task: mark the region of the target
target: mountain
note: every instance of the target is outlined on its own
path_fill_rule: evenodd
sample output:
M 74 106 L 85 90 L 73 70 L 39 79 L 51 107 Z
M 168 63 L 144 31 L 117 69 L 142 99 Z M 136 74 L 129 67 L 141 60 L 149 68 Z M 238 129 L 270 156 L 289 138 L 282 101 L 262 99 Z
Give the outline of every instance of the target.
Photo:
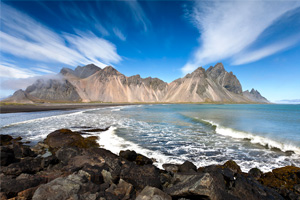
M 243 92 L 243 96 L 247 97 L 249 99 L 254 102 L 264 103 L 268 103 L 270 102 L 257 91 L 258 90 L 252 89 L 250 92 L 247 90 Z
M 177 79 L 170 83 L 167 83 L 157 78 L 142 78 L 138 75 L 127 77 L 112 67 L 108 66 L 102 69 L 92 64 L 87 65 L 82 67 L 78 67 L 74 70 L 67 68 L 63 68 L 58 75 L 57 79 L 39 80 L 32 85 L 27 87 L 25 91 L 21 90 L 17 91 L 14 95 L 3 101 L 16 102 L 20 101 L 35 102 L 45 101 L 50 102 L 93 102 L 97 101 L 108 102 L 197 102 L 243 103 L 268 103 L 268 100 L 261 96 L 259 92 L 253 89 L 250 91 L 243 92 L 241 84 L 235 75 L 231 72 L 226 71 L 222 63 L 218 63 L 214 67 L 210 67 L 206 70 L 200 67 L 191 73 L 182 78 Z

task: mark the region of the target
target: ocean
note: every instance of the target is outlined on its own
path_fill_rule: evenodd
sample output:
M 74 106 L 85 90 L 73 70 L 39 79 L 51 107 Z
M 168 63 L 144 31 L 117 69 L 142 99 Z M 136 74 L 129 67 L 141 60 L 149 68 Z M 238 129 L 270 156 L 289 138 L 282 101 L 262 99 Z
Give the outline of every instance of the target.
M 26 141 L 32 141 L 31 146 L 42 140 L 51 132 L 61 128 L 66 128 L 76 131 L 89 128 L 103 128 L 110 127 L 108 131 L 90 134 L 99 136 L 99 142 L 100 146 L 118 154 L 120 150 L 130 149 L 156 160 L 156 164 L 159 168 L 164 163 L 175 163 L 180 164 L 187 160 L 191 161 L 198 167 L 216 164 L 222 164 L 226 161 L 232 159 L 238 163 L 244 172 L 256 167 L 265 172 L 288 165 L 294 165 L 300 167 L 300 105 L 280 105 L 276 104 L 266 105 L 252 105 L 246 104 L 240 105 L 234 104 L 230 105 L 186 104 L 170 104 L 160 105 L 155 104 L 151 105 L 136 105 L 84 110 L 40 112 L 0 114 L 0 134 L 9 134 L 15 137 L 20 136 Z

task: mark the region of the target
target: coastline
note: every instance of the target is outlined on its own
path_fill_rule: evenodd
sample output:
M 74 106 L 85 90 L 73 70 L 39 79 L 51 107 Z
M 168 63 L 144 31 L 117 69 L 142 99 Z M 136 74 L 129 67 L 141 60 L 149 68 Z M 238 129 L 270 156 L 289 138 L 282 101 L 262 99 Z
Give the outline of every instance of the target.
M 1 104 L 0 107 L 0 114 L 10 113 L 27 112 L 51 111 L 54 110 L 67 110 L 86 109 L 97 108 L 106 107 L 123 106 L 130 105 L 134 105 L 136 104 L 124 103 L 46 103 L 44 104 Z
M 82 102 L 74 103 L 48 103 L 30 104 L 8 103 L 0 102 L 0 114 L 12 113 L 25 112 L 38 112 L 43 111 L 64 110 L 89 109 L 91 108 L 110 107 L 118 106 L 135 105 L 161 104 L 193 104 L 206 105 L 213 104 L 211 105 L 242 104 L 273 104 L 271 103 L 255 103 L 251 102 L 247 103 L 243 103 L 223 102 L 127 102 L 105 103 L 80 103 Z
M 158 169 L 154 164 L 156 158 L 149 158 L 132 150 L 120 151 L 119 155 L 99 147 L 96 136 L 82 137 L 83 132 L 73 132 L 67 129 L 61 129 L 48 134 L 47 138 L 33 147 L 29 147 L 22 142 L 22 138 L 13 138 L 8 135 L 1 135 L 0 140 L 1 159 L 0 178 L 1 190 L 0 195 L 1 199 L 32 199 L 36 200 L 47 199 L 134 199 L 140 200 L 158 198 L 163 200 L 180 199 L 213 199 L 217 200 L 230 199 L 293 199 L 297 200 L 300 194 L 300 167 L 288 166 L 274 169 L 270 172 L 264 173 L 257 168 L 252 168 L 248 173 L 242 172 L 240 167 L 233 160 L 229 160 L 223 164 L 206 166 L 197 168 L 191 161 L 175 164 L 165 163 L 162 169 Z M 96 129 L 99 133 L 105 130 Z

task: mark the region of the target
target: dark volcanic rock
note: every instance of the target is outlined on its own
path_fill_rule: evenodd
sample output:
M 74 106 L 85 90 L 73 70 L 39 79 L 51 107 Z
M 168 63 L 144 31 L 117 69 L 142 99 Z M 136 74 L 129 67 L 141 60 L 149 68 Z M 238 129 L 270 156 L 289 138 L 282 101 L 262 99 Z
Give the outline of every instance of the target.
M 127 150 L 125 151 L 120 151 L 119 155 L 120 157 L 125 159 L 129 161 L 135 161 L 137 156 L 137 153 L 134 151 Z
M 46 184 L 40 186 L 35 192 L 32 199 L 35 200 L 41 200 L 45 199 L 49 200 L 66 199 L 77 197 L 78 199 L 78 195 L 86 193 L 88 191 L 91 193 L 96 193 L 95 189 L 96 190 L 100 189 L 96 185 L 89 181 L 90 176 L 88 173 L 81 170 L 81 171 L 72 174 L 66 177 L 60 177 Z
M 248 174 L 254 177 L 256 180 L 260 178 L 263 173 L 262 174 L 262 170 L 261 172 L 258 168 L 253 168 L 249 170 Z
M 284 167 L 275 169 L 270 172 L 263 174 L 259 180 L 263 185 L 270 187 L 274 189 L 278 192 L 284 197 L 286 198 L 295 199 L 288 196 L 300 196 L 300 192 L 297 189 L 297 187 L 295 188 L 296 185 L 300 184 L 300 168 L 298 167 L 291 166 L 288 166 Z
M 3 134 L 5 135 L 0 135 L 0 146 L 6 145 L 10 145 L 12 140 L 13 140 L 13 137 L 9 135 L 7 135 Z
M 191 162 L 187 161 L 186 160 L 183 164 L 178 167 L 178 171 L 181 172 L 188 172 L 192 171 L 196 172 L 197 171 L 197 167 Z
M 8 167 L 4 167 L 0 170 L 6 175 L 19 175 L 22 173 L 34 174 L 42 169 L 41 164 L 42 158 L 37 158 L 27 157 L 20 160 L 22 161 L 14 163 L 13 163 L 7 166 Z
M 79 132 L 72 132 L 71 130 L 67 129 L 60 129 L 49 134 L 45 140 L 44 142 L 49 146 L 49 150 L 53 153 L 55 153 L 59 148 L 64 147 L 73 147 L 84 148 L 99 147 L 98 143 L 96 141 L 97 137 L 93 136 L 86 138 L 82 137 Z
M 138 165 L 142 165 L 153 164 L 153 163 L 152 159 L 148 158 L 147 157 L 140 154 L 138 154 L 134 151 L 127 150 L 125 151 L 120 151 L 119 156 L 120 154 L 120 157 L 132 162 L 134 162 Z
M 164 191 L 173 197 L 180 198 L 194 196 L 194 198 L 200 198 L 198 199 L 209 198 L 213 199 L 216 197 L 212 188 L 213 182 L 213 178 L 207 173 L 201 173 L 185 174 L 178 173 L 176 174 L 175 174 L 172 182 L 173 184 L 174 185 L 168 188 Z
M 0 150 L 1 166 L 6 166 L 14 162 L 15 160 L 15 158 L 14 151 L 8 147 L 2 146 L 0 146 Z
M 1 192 L 3 192 L 7 195 L 6 196 L 10 198 L 11 197 L 17 196 L 18 193 L 27 189 L 35 187 L 43 183 L 45 183 L 46 180 L 42 177 L 38 175 L 24 174 L 22 174 L 17 177 L 18 178 L 14 178 L 11 176 L 1 176 L 0 181 L 1 188 Z
M 16 158 L 29 157 L 35 157 L 36 155 L 31 149 L 29 146 L 19 144 L 19 143 L 15 144 L 14 143 L 13 148 L 14 154 Z
M 172 200 L 171 196 L 170 196 L 159 189 L 154 187 L 146 186 L 137 197 L 136 200 L 155 200 L 153 199 L 160 200 Z
M 131 163 L 127 164 L 123 164 L 122 169 L 120 177 L 121 178 L 127 182 L 132 184 L 137 190 L 142 190 L 144 187 L 149 186 L 160 188 L 161 188 L 159 169 L 152 165 L 145 165 L 141 166 Z
M 162 166 L 165 170 L 169 172 L 174 173 L 178 172 L 179 168 L 179 165 L 175 164 L 163 164 Z

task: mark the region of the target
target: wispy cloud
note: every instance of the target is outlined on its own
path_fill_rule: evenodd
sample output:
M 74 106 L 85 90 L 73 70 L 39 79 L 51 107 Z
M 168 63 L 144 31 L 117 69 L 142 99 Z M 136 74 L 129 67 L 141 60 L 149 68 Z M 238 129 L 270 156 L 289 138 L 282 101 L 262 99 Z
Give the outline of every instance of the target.
M 254 61 L 275 53 L 292 45 L 291 40 L 286 40 L 286 43 L 278 43 L 276 42 L 267 47 L 263 47 L 258 50 L 248 50 L 247 48 L 256 41 L 259 36 L 279 18 L 289 11 L 300 6 L 300 1 L 243 1 L 235 0 L 233 1 L 200 1 L 196 2 L 191 16 L 194 23 L 201 34 L 199 40 L 200 46 L 193 54 L 191 58 L 182 69 L 183 73 L 187 73 L 192 71 L 199 66 L 229 58 L 233 59 L 233 64 L 242 64 Z M 245 52 L 241 54 L 240 52 Z
M 0 66 L 0 78 L 27 78 L 36 76 L 39 74 L 34 73 L 34 72 L 27 69 L 19 68 L 17 66 L 7 63 L 1 63 Z
M 132 12 L 133 16 L 137 23 L 140 23 L 142 25 L 145 32 L 148 30 L 148 26 L 152 25 L 151 24 L 149 20 L 144 12 L 144 11 L 137 0 L 133 0 L 129 1 L 123 1 L 127 3 Z
M 75 66 L 81 64 L 94 63 L 102 67 L 114 63 L 119 63 L 122 59 L 118 54 L 115 45 L 108 41 L 93 34 L 78 35 L 70 34 L 59 34 L 35 20 L 29 16 L 7 5 L 2 3 L 1 22 L 2 26 L 0 33 L 1 45 L 1 51 L 13 55 L 17 57 L 21 57 L 37 61 L 43 61 L 56 62 Z
M 114 27 L 113 30 L 114 33 L 120 40 L 125 41 L 126 39 L 126 37 L 124 35 L 118 28 Z

